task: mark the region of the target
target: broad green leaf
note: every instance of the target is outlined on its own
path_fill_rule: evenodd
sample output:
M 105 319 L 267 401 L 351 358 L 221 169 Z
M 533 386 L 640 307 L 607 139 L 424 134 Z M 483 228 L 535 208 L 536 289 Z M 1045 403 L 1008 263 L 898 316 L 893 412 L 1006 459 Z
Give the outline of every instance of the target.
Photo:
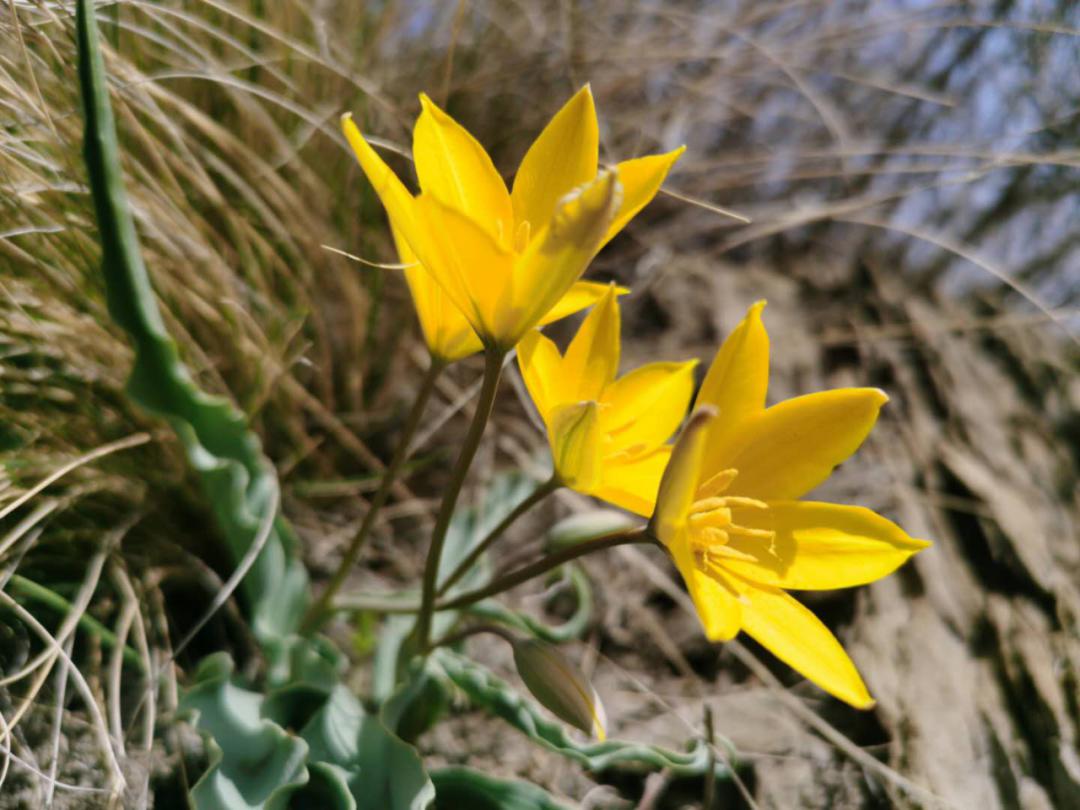
M 181 701 L 181 710 L 192 714 L 196 727 L 206 736 L 211 765 L 190 793 L 197 810 L 278 810 L 310 807 L 319 810 L 425 810 L 434 799 L 434 790 L 416 750 L 388 730 L 380 718 L 367 713 L 357 699 L 340 683 L 322 691 L 316 681 L 298 682 L 264 696 L 237 683 L 229 656 L 221 652 L 206 658 L 197 671 L 196 681 Z
M 432 771 L 431 777 L 436 793 L 435 810 L 539 810 L 569 810 L 569 806 L 558 801 L 547 792 L 532 784 L 516 780 L 497 779 L 475 770 L 459 767 L 450 767 Z
M 195 725 L 207 738 L 211 765 L 191 791 L 196 810 L 282 810 L 288 806 L 289 797 L 309 780 L 307 766 L 308 744 L 263 715 L 265 698 L 260 694 L 242 688 L 233 681 L 233 664 L 227 654 L 219 653 L 204 659 L 197 672 L 195 685 L 184 695 L 180 708 L 193 713 Z
M 602 742 L 579 742 L 571 738 L 563 725 L 546 717 L 535 703 L 523 697 L 508 684 L 485 668 L 446 648 L 439 648 L 432 656 L 452 683 L 462 691 L 472 704 L 501 718 L 539 744 L 572 760 L 592 771 L 601 771 L 617 765 L 641 765 L 669 769 L 678 775 L 701 775 L 709 768 L 710 759 L 707 745 L 701 740 L 695 741 L 689 751 L 683 753 L 670 751 L 658 746 L 610 739 Z M 714 764 L 717 779 L 727 775 L 721 764 Z
M 78 69 L 85 122 L 84 156 L 98 224 L 108 307 L 113 320 L 129 334 L 135 348 L 135 363 L 127 384 L 128 395 L 141 406 L 168 421 L 178 435 L 234 561 L 239 561 L 254 543 L 265 521 L 270 535 L 240 587 L 255 631 L 273 664 L 285 656 L 309 598 L 307 573 L 296 556 L 296 537 L 284 518 L 270 514 L 279 496 L 275 471 L 264 456 L 257 436 L 249 429 L 245 416 L 224 399 L 206 394 L 194 383 L 163 323 L 142 257 L 123 182 L 116 133 L 91 0 L 77 0 Z

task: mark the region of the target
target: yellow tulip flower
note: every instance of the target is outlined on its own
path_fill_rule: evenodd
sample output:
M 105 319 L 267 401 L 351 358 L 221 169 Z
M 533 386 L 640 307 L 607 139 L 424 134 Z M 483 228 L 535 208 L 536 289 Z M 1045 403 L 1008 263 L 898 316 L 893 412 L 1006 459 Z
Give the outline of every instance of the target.
M 912 538 L 892 522 L 863 507 L 797 500 L 828 478 L 834 468 L 852 454 L 868 435 L 887 396 L 875 388 L 845 388 L 802 396 L 765 408 L 768 368 L 768 338 L 760 317 L 764 302 L 758 302 L 723 344 L 702 385 L 694 414 L 678 440 L 662 480 L 650 530 L 666 546 L 685 581 L 710 641 L 729 640 L 742 630 L 824 690 L 854 706 L 867 709 L 874 703 L 850 658 L 832 633 L 786 590 L 834 589 L 864 584 L 886 576 L 930 543 Z
M 558 481 L 578 491 L 600 498 L 641 515 L 650 515 L 671 450 L 667 442 L 681 423 L 693 393 L 695 361 L 652 363 L 616 378 L 620 357 L 620 315 L 615 288 L 611 288 L 585 319 L 563 356 L 553 342 L 536 331 L 527 334 L 518 345 L 518 361 L 527 387 L 547 428 Z
M 440 322 L 433 314 L 446 312 L 442 294 L 456 307 L 485 346 L 506 352 L 530 330 L 556 313 L 567 314 L 594 290 L 573 287 L 595 255 L 656 193 L 681 150 L 625 161 L 611 169 L 598 171 L 598 127 L 591 93 L 587 85 L 558 112 L 526 153 L 509 192 L 482 145 L 424 94 L 413 135 L 413 156 L 421 193 L 415 197 L 367 142 L 347 114 L 341 124 L 361 166 L 387 210 L 402 259 L 414 258 L 438 285 L 438 295 L 432 295 L 433 287 L 410 284 L 430 326 Z M 454 356 L 465 350 L 448 338 L 428 336 L 429 343 Z

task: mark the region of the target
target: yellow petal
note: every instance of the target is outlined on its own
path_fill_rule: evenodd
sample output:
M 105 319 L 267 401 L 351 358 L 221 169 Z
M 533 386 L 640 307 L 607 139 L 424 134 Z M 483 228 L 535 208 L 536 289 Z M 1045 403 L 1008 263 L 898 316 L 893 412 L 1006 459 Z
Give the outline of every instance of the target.
M 756 560 L 725 559 L 724 566 L 745 578 L 759 584 L 798 590 L 843 588 L 869 583 L 890 574 L 914 554 L 930 545 L 927 541 L 910 538 L 899 526 L 866 508 L 808 501 L 768 502 L 768 510 L 736 509 L 733 522 L 748 527 L 776 532 L 775 542 L 732 535 L 729 547 Z
M 539 322 L 539 326 L 547 325 L 593 305 L 603 297 L 612 285 L 594 282 L 578 281 L 570 289 Z M 627 294 L 630 289 L 616 285 L 615 291 L 618 296 Z
M 604 407 L 601 413 L 604 430 L 611 438 L 609 452 L 636 447 L 653 448 L 668 441 L 685 417 L 693 390 L 695 361 L 682 362 L 662 362 L 645 365 L 622 376 L 606 389 L 602 401 Z
M 366 141 L 353 121 L 351 114 L 346 113 L 341 118 L 342 129 L 363 171 L 379 197 L 393 225 L 414 249 L 424 238 L 423 232 L 416 221 L 414 198 L 398 177 Z
M 555 407 L 551 414 L 549 431 L 555 469 L 561 481 L 567 486 L 584 493 L 591 491 L 599 480 L 601 468 L 601 436 L 597 428 L 598 420 L 598 405 L 594 402 L 580 402 Z
M 769 340 L 761 319 L 761 312 L 765 305 L 763 300 L 751 306 L 745 317 L 723 343 L 710 366 L 694 406 L 711 405 L 717 408 L 720 417 L 713 424 L 707 445 L 705 467 L 707 475 L 725 468 L 717 466 L 722 460 L 722 451 L 738 433 L 744 420 L 764 410 L 768 380 L 769 360 Z
M 482 349 L 482 343 L 462 313 L 450 300 L 440 286 L 420 263 L 407 241 L 391 222 L 391 229 L 400 262 L 405 266 L 404 272 L 425 341 L 431 354 L 445 362 L 453 362 L 476 353 Z
M 417 175 L 422 192 L 429 194 L 469 217 L 502 244 L 508 245 L 513 232 L 513 212 L 506 186 L 487 153 L 470 133 L 432 102 L 426 94 L 421 94 L 422 111 L 416 122 L 413 135 L 413 151 Z
M 562 358 L 554 343 L 538 331 L 532 330 L 517 345 L 517 358 L 520 370 L 527 389 L 542 418 L 550 431 L 550 415 L 555 407 L 567 402 L 569 398 L 565 396 L 564 379 L 562 372 Z
M 615 379 L 620 359 L 620 330 L 621 320 L 615 289 L 612 285 L 601 300 L 585 318 L 570 344 L 564 357 L 562 372 L 567 383 L 572 384 L 575 392 L 573 398 L 579 400 L 599 400 L 604 388 Z
M 665 154 L 651 155 L 618 163 L 616 169 L 623 192 L 621 203 L 602 242 L 601 247 L 618 234 L 633 217 L 653 199 L 676 160 L 684 153 L 685 146 Z
M 645 518 L 651 515 L 655 506 L 659 485 L 671 454 L 671 446 L 661 446 L 645 454 L 625 460 L 605 458 L 599 482 L 590 494 L 602 500 Z
M 694 558 L 684 529 L 675 543 L 669 545 L 676 566 L 685 581 L 706 635 L 710 641 L 719 642 L 731 640 L 737 635 L 742 625 L 743 607 L 732 582 L 721 574 L 711 575 L 701 570 Z
M 709 460 L 707 470 L 733 468 L 739 472 L 728 493 L 769 500 L 796 499 L 825 480 L 836 466 L 853 454 L 869 433 L 887 396 L 881 390 L 868 388 L 846 388 L 812 394 L 784 401 L 743 422 L 737 434 Z
M 673 448 L 670 460 L 662 478 L 658 492 L 656 508 L 650 522 L 650 529 L 654 537 L 669 547 L 678 562 L 678 557 L 672 545 L 676 539 L 685 533 L 689 510 L 695 499 L 708 427 L 717 414 L 710 406 L 696 410 L 688 421 Z
M 427 194 L 423 194 L 414 201 L 417 218 L 426 236 L 420 244 L 409 238 L 410 243 L 424 267 L 442 288 L 484 341 L 495 336 L 497 320 L 502 317 L 510 293 L 509 286 L 514 267 L 512 254 L 498 245 L 492 236 L 463 214 Z
M 742 591 L 742 627 L 746 632 L 780 659 L 827 692 L 857 708 L 867 709 L 875 705 L 853 663 L 836 638 L 809 610 L 781 589 L 751 586 L 747 587 Z
M 598 153 L 598 126 L 590 87 L 586 85 L 574 95 L 552 119 L 526 153 L 515 177 L 511 194 L 515 223 L 530 221 L 534 233 L 545 225 L 553 215 L 559 199 L 575 188 L 592 180 L 597 175 Z
M 501 307 L 497 337 L 501 346 L 510 347 L 547 314 L 581 276 L 594 255 L 618 203 L 619 187 L 613 172 L 601 172 L 593 182 L 564 197 L 560 202 L 550 222 L 530 243 L 515 265 L 512 287 L 511 305 Z

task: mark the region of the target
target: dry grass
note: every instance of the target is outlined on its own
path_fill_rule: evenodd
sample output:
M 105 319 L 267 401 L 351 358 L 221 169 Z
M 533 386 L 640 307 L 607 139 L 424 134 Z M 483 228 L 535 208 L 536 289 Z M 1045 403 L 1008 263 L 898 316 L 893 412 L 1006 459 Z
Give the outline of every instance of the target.
M 391 149 L 406 149 L 417 90 L 429 91 L 480 136 L 507 170 L 558 102 L 587 79 L 598 99 L 607 161 L 689 144 L 666 194 L 596 266 L 593 275 L 630 284 L 629 319 L 644 335 L 631 352 L 705 356 L 742 301 L 732 301 L 720 317 L 703 318 L 690 297 L 669 301 L 686 254 L 752 282 L 762 264 L 854 302 L 814 338 L 827 347 L 973 333 L 1008 343 L 1038 331 L 1052 347 L 1076 342 L 1080 324 L 1077 237 L 1080 91 L 1075 84 L 1079 10 L 1065 0 L 1031 10 L 974 3 L 751 2 L 728 4 L 393 2 L 381 4 L 217 1 L 153 3 L 140 1 L 101 5 L 128 181 L 146 258 L 169 325 L 201 385 L 231 395 L 251 417 L 284 477 L 287 512 L 306 528 L 316 569 L 332 563 L 338 538 L 348 531 L 422 362 L 401 284 L 322 248 L 327 244 L 376 261 L 390 258 L 381 214 L 337 135 L 337 115 L 347 109 Z M 105 315 L 91 205 L 82 170 L 71 9 L 66 2 L 7 0 L 0 11 L 0 515 L 0 676 L 0 783 L 41 806 L 92 790 L 124 791 L 130 806 L 145 804 L 149 758 L 157 722 L 175 703 L 175 673 L 134 713 L 115 644 L 103 641 L 102 628 L 128 643 L 145 664 L 168 659 L 177 614 L 228 576 L 170 436 L 129 405 L 121 392 L 131 353 Z M 917 322 L 879 322 L 835 268 L 862 263 L 886 268 L 920 295 L 976 291 L 987 312 L 937 312 Z M 467 366 L 447 381 L 425 452 L 454 430 L 475 370 Z M 539 444 L 518 412 L 507 408 L 498 453 L 513 460 Z M 155 756 L 178 785 L 177 739 L 159 730 Z M 17 591 L 14 576 L 45 587 L 67 606 L 58 611 Z M 72 467 L 89 452 L 149 431 L 153 440 Z M 226 618 L 206 644 L 244 645 L 243 628 Z M 401 490 L 394 516 L 422 515 L 426 504 Z M 1076 371 L 1071 348 L 1046 358 L 1047 367 Z M 1044 416 L 1049 433 L 1070 418 L 1068 401 Z M 37 493 L 35 486 L 66 466 L 65 474 Z M 98 776 L 79 762 L 105 763 Z M 386 554 L 402 570 L 411 561 Z

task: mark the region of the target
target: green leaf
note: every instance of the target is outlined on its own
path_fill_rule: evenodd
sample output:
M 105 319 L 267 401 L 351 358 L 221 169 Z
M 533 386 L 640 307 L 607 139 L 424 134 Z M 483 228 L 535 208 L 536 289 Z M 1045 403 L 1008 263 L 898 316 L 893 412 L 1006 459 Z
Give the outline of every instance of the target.
M 307 766 L 308 744 L 263 715 L 265 699 L 261 694 L 241 688 L 232 680 L 233 666 L 228 654 L 220 653 L 205 658 L 198 669 L 194 686 L 185 694 L 180 706 L 181 710 L 193 712 L 195 725 L 207 738 L 211 765 L 192 790 L 191 795 L 197 810 L 281 810 L 288 806 L 289 797 L 309 780 Z
M 547 792 L 536 786 L 522 781 L 498 779 L 474 770 L 458 767 L 451 767 L 432 771 L 431 777 L 436 793 L 436 810 L 528 810 L 569 810 L 568 806 L 558 801 Z
M 642 765 L 669 769 L 677 775 L 700 775 L 708 770 L 710 763 L 708 747 L 702 740 L 695 741 L 690 750 L 684 753 L 670 751 L 658 746 L 610 739 L 602 742 L 578 742 L 571 738 L 562 724 L 549 719 L 536 704 L 517 693 L 511 686 L 482 666 L 446 648 L 440 648 L 433 653 L 433 657 L 449 679 L 464 693 L 471 703 L 501 718 L 543 747 L 560 754 L 592 771 L 601 771 L 617 765 Z M 714 764 L 716 778 L 726 776 L 726 771 L 721 764 Z
M 345 781 L 355 802 L 355 810 L 422 810 L 430 805 L 436 793 L 414 748 L 389 732 L 378 717 L 367 714 L 360 703 L 344 686 L 337 686 L 324 705 L 301 731 L 301 736 L 310 746 L 311 761 L 336 766 L 330 773 Z
M 423 810 L 432 803 L 435 791 L 414 748 L 390 732 L 380 718 L 367 713 L 357 699 L 340 683 L 320 692 L 317 681 L 299 682 L 265 696 L 242 687 L 234 678 L 232 660 L 221 652 L 206 658 L 197 671 L 196 680 L 181 702 L 180 710 L 192 713 L 196 727 L 206 736 L 211 763 L 191 793 L 197 810 L 278 810 L 308 807 L 319 810 Z
M 113 320 L 129 334 L 135 348 L 135 362 L 126 388 L 130 397 L 147 410 L 167 420 L 178 435 L 234 560 L 239 561 L 254 543 L 264 519 L 271 519 L 268 540 L 242 583 L 241 590 L 250 615 L 254 634 L 263 644 L 272 662 L 288 654 L 286 637 L 295 632 L 309 599 L 307 573 L 296 557 L 296 537 L 284 519 L 270 515 L 279 494 L 275 472 L 262 453 L 258 437 L 249 430 L 245 416 L 224 399 L 208 395 L 194 383 L 163 323 L 146 270 L 123 184 L 116 133 L 91 0 L 77 0 L 78 69 L 85 122 L 84 155 L 98 223 L 108 308 Z

